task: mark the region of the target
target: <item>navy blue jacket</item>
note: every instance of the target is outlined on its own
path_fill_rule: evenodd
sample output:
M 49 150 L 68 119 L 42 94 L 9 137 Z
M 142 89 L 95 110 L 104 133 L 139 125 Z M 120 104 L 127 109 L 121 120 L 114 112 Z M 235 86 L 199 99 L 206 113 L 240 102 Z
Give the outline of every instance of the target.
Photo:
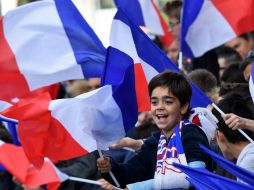
M 115 176 L 122 187 L 124 187 L 128 184 L 146 180 L 154 178 L 155 171 L 157 158 L 157 148 L 160 136 L 160 131 L 154 133 L 146 140 L 141 149 L 135 156 L 126 163 L 123 164 L 117 163 L 111 158 L 112 171 Z M 188 163 L 194 161 L 203 161 L 206 165 L 207 169 L 211 170 L 212 166 L 212 161 L 210 157 L 201 149 L 200 150 L 199 143 L 209 148 L 209 144 L 206 136 L 202 130 L 197 125 L 190 124 L 183 127 L 181 137 L 182 142 L 186 157 Z M 114 184 L 112 180 L 108 174 L 102 174 L 104 178 L 113 184 Z

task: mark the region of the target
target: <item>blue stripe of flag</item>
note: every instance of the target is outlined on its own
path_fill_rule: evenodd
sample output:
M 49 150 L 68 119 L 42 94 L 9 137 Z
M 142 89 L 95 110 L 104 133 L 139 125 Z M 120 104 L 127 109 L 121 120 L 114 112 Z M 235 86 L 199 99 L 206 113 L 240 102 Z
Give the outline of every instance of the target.
M 75 6 L 70 0 L 55 0 L 56 7 L 61 20 L 63 24 L 64 28 L 74 52 L 75 57 L 77 61 L 77 63 L 81 65 L 83 73 L 85 78 L 97 77 L 101 77 L 104 67 L 106 50 L 99 39 L 96 35 L 92 29 L 85 20 Z
M 138 0 L 132 0 L 128 1 L 124 0 L 114 0 L 115 4 L 119 10 L 120 9 L 123 10 L 129 17 L 137 26 L 145 26 L 145 23 L 141 7 L 140 2 L 139 4 Z

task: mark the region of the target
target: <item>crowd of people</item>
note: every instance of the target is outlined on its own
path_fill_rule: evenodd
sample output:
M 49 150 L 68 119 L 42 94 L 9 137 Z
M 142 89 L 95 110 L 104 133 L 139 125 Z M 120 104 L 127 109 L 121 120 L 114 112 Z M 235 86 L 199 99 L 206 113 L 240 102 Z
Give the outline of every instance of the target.
M 198 58 L 183 58 L 183 64 L 178 63 L 180 47 L 179 43 L 182 1 L 176 0 L 165 3 L 164 11 L 169 19 L 169 29 L 175 39 L 168 48 L 159 44 L 162 49 L 175 64 L 182 65 L 182 74 L 166 71 L 154 77 L 149 83 L 148 89 L 150 97 L 151 111 L 139 113 L 137 124 L 127 133 L 126 137 L 111 145 L 109 150 L 103 152 L 104 156 L 100 157 L 97 151 L 88 154 L 80 157 L 55 164 L 61 171 L 71 176 L 95 180 L 99 180 L 101 186 L 69 181 L 62 183 L 59 189 L 63 190 L 82 189 L 115 189 L 116 185 L 108 173 L 112 171 L 121 187 L 132 190 L 139 189 L 189 189 L 193 188 L 186 179 L 184 174 L 178 171 L 172 166 L 173 161 L 195 168 L 204 168 L 220 175 L 234 179 L 235 178 L 217 166 L 212 160 L 199 146 L 200 144 L 211 149 L 220 154 L 237 165 L 254 173 L 254 143 L 249 142 L 237 129 L 242 129 L 247 135 L 253 139 L 254 129 L 254 108 L 248 85 L 252 64 L 254 60 L 254 33 L 250 32 L 237 37 L 217 48 L 210 51 Z M 226 115 L 223 115 L 210 106 L 202 111 L 213 115 L 205 123 L 198 115 L 192 114 L 196 112 L 190 107 L 192 92 L 190 81 L 196 84 Z M 91 79 L 77 80 L 63 82 L 62 86 L 65 90 L 63 97 L 68 98 L 93 90 L 100 87 L 100 78 L 92 78 Z M 7 171 L 0 171 L 0 189 L 23 189 L 22 185 L 15 181 Z M 5 127 L 1 125 L 0 132 L 0 139 L 6 142 L 13 142 Z M 214 134 L 206 130 L 207 125 L 216 129 Z

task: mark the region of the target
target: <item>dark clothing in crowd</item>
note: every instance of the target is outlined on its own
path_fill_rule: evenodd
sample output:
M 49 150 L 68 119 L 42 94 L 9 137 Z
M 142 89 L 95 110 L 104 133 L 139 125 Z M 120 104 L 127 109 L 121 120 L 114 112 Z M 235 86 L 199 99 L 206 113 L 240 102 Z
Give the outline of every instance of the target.
M 160 131 L 154 133 L 147 139 L 139 152 L 134 157 L 124 164 L 120 164 L 111 159 L 112 171 L 116 177 L 122 187 L 124 187 L 128 184 L 143 181 L 154 178 L 155 171 L 157 158 L 157 149 L 160 136 Z M 188 163 L 195 161 L 202 161 L 206 164 L 206 168 L 210 170 L 212 169 L 212 163 L 211 159 L 204 151 L 200 149 L 199 144 L 209 147 L 209 144 L 206 136 L 202 130 L 198 127 L 192 124 L 185 126 L 182 130 L 181 138 L 186 157 Z M 110 182 L 114 184 L 108 174 L 103 174 L 103 177 Z
M 209 71 L 216 77 L 217 81 L 219 81 L 219 70 L 218 57 L 215 50 L 214 49 L 205 53 L 203 56 L 195 58 L 192 61 L 192 68 L 193 70 L 198 69 L 205 69 Z
M 57 166 L 61 171 L 69 175 L 69 176 L 82 178 L 96 180 L 101 178 L 100 173 L 99 173 L 97 168 L 96 161 L 99 156 L 97 151 L 93 152 L 83 156 L 65 161 L 63 161 L 58 165 Z M 102 190 L 101 186 L 96 185 L 79 182 L 67 180 L 66 182 L 62 183 L 58 190 Z

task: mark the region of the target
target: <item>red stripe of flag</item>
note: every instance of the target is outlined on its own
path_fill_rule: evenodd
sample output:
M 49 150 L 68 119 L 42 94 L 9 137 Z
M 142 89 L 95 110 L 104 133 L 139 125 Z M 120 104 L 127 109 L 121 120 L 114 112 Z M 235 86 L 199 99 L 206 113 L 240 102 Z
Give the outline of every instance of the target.
M 221 12 L 224 17 L 229 23 L 235 32 L 239 35 L 243 33 L 253 31 L 254 29 L 254 1 L 252 0 L 229 0 L 225 1 L 217 0 L 212 0 L 212 2 L 217 9 Z
M 160 21 L 160 23 L 162 27 L 164 34 L 165 35 L 160 36 L 160 40 L 161 40 L 165 47 L 169 47 L 172 42 L 173 42 L 174 38 L 170 32 L 167 24 L 161 14 L 158 8 L 155 4 L 153 0 L 151 0 L 153 7 L 154 5 L 154 9 L 155 9 Z
M 73 158 L 73 154 L 77 157 L 89 152 L 80 146 L 58 120 L 52 117 L 50 110 L 48 110 L 49 104 L 51 99 L 49 93 L 45 93 L 35 98 L 21 99 L 17 104 L 1 113 L 5 116 L 19 120 L 18 131 L 21 143 L 26 154 L 28 158 L 36 167 L 40 168 L 44 161 L 44 156 L 48 157 L 54 161 Z
M 0 86 L 4 91 L 4 93 L 0 93 L 0 99 L 3 100 L 10 102 L 11 101 L 13 97 L 19 97 L 30 92 L 28 85 L 24 77 L 20 72 L 17 65 L 15 57 L 8 43 L 5 38 L 4 34 L 3 25 L 3 17 L 0 17 L 0 56 Z
M 137 100 L 138 106 L 138 111 L 150 111 L 150 102 L 148 90 L 148 83 L 146 79 L 145 74 L 143 70 L 142 66 L 140 63 L 136 63 L 134 64 L 135 82 L 135 87 Z

